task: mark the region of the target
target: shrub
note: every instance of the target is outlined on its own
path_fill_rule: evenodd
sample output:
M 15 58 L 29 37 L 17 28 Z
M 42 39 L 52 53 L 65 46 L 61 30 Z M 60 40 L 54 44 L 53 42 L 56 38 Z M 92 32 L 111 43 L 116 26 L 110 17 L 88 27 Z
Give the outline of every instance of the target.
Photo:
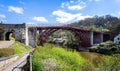
M 49 59 L 46 59 L 42 61 L 42 65 L 43 71 L 54 71 L 55 70 L 57 65 L 56 64 L 56 59 L 51 58 L 47 58 Z
M 119 54 L 115 54 L 111 56 L 103 56 L 101 60 L 101 63 L 100 61 L 98 68 L 99 66 L 99 71 L 119 71 L 120 69 L 120 55 Z
M 10 37 L 9 39 L 11 40 L 15 40 L 15 38 L 11 36 Z
M 49 71 L 88 71 L 89 68 L 89 71 L 92 69 L 92 64 L 85 59 L 79 55 L 80 54 L 75 51 L 74 52 L 68 51 L 67 51 L 64 49 L 57 46 L 56 46 L 49 44 L 45 44 L 44 47 L 40 46 L 36 48 L 33 54 L 33 71 L 47 71 L 49 68 Z

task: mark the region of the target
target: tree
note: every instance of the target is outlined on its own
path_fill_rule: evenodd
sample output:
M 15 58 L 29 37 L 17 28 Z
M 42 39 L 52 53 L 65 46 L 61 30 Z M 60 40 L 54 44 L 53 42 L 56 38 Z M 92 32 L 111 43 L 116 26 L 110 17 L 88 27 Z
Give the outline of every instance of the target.
M 120 34 L 120 23 L 119 23 L 115 25 L 112 30 L 112 33 L 116 34 L 114 35 Z
M 108 30 L 109 31 L 110 30 L 111 31 L 116 24 L 120 23 L 120 19 L 116 17 L 110 15 L 98 16 L 97 15 L 91 18 L 87 18 L 83 20 L 81 20 L 77 22 L 72 23 L 72 25 L 78 26 L 81 27 L 82 26 L 83 27 L 87 27 L 88 29 L 92 29 L 91 28 L 95 30 L 99 30 L 100 32 L 99 28 L 102 27 L 102 29 Z M 94 25 L 94 29 L 93 27 Z

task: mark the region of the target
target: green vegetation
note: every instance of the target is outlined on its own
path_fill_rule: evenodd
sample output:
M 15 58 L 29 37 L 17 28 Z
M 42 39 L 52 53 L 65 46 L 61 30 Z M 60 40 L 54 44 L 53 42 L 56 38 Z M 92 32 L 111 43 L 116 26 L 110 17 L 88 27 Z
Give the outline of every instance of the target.
M 0 57 L 7 57 L 11 55 L 14 55 L 15 54 L 15 50 L 12 48 L 1 48 L 0 51 Z
M 9 38 L 11 40 L 15 40 L 15 39 L 11 34 Z
M 21 43 L 16 41 L 11 47 L 7 48 L 1 48 L 0 51 L 0 57 L 6 57 L 16 54 L 20 54 L 30 51 L 30 47 L 27 46 Z
M 30 47 L 27 46 L 22 43 L 16 41 L 11 47 L 15 50 L 15 54 L 20 54 L 30 51 Z
M 101 54 L 89 52 L 80 52 L 80 55 L 90 61 L 94 66 L 95 67 L 96 67 L 97 69 L 98 65 L 102 59 L 102 56 L 104 55 Z
M 64 49 L 54 45 L 49 44 L 45 44 L 44 47 L 40 46 L 38 46 L 35 50 L 33 54 L 33 71 L 87 71 L 92 69 L 93 67 L 91 63 L 87 60 L 80 56 L 78 52 L 74 51 L 68 51 Z
M 62 29 L 59 30 L 55 32 L 48 38 L 51 38 L 47 41 L 51 43 L 58 44 L 64 47 L 68 47 L 74 49 L 78 49 L 76 48 L 80 46 L 78 41 L 79 39 L 79 38 L 75 36 L 75 33 L 68 30 L 60 30 Z M 52 40 L 55 38 L 61 38 L 61 40 Z
M 96 46 L 93 47 L 95 48 L 90 48 L 90 51 L 94 52 L 98 52 L 99 53 L 111 55 L 112 54 L 116 54 L 120 53 L 120 45 L 116 44 L 112 42 L 108 41 L 109 42 L 102 43 Z
M 97 15 L 91 18 L 86 18 L 87 19 L 81 20 L 70 24 L 70 25 L 72 25 L 72 26 L 79 26 L 79 27 L 83 27 L 83 28 L 90 29 L 92 28 L 93 30 L 96 30 L 96 31 L 101 31 L 101 30 L 105 32 L 109 32 L 109 31 L 111 32 L 112 31 L 113 33 L 117 33 L 118 34 L 119 33 L 119 29 L 120 27 L 119 26 L 120 25 L 120 18 L 114 16 L 111 16 L 111 15 L 103 15 L 103 16 L 98 16 Z M 117 28 L 117 29 L 116 29 Z M 117 30 L 117 31 L 116 31 Z
M 101 60 L 101 61 L 98 66 L 99 70 L 100 71 L 120 71 L 120 54 L 115 54 L 111 56 L 104 55 Z
M 106 55 L 99 54 L 95 53 L 84 52 L 80 52 L 80 55 L 78 52 L 71 50 L 73 51 L 69 50 L 66 50 L 57 46 L 50 44 L 45 44 L 44 47 L 40 46 L 38 46 L 35 50 L 33 54 L 33 71 L 119 71 L 120 69 L 120 54 Z
M 84 52 L 80 52 L 80 53 L 83 57 L 87 59 L 94 64 L 94 67 L 95 69 L 91 71 L 120 71 L 120 54 L 106 55 L 96 53 Z

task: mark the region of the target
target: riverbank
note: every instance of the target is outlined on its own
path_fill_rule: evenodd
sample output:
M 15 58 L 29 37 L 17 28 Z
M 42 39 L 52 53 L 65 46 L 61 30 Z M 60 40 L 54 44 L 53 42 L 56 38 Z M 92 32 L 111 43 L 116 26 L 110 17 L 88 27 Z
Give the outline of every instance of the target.
M 49 69 L 50 68 L 56 71 L 60 71 L 61 69 L 65 71 L 74 71 L 72 70 L 81 71 L 93 71 L 97 70 L 102 71 L 109 71 L 113 69 L 116 71 L 119 71 L 120 70 L 119 65 L 120 67 L 120 62 L 118 61 L 120 61 L 119 57 L 120 59 L 120 54 L 110 55 L 112 56 L 95 53 L 87 52 L 79 52 L 72 50 L 66 50 L 63 48 L 53 45 L 49 44 L 45 44 L 43 48 L 42 46 L 36 48 L 33 54 L 33 71 L 37 71 L 42 70 L 40 71 L 45 71 L 45 69 Z M 51 71 L 53 70 L 48 70 Z

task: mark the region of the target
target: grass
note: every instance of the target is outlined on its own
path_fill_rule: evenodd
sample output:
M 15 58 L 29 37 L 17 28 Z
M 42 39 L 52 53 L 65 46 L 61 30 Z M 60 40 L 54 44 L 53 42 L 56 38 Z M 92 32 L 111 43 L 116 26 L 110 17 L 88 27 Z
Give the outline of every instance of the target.
M 50 44 L 45 44 L 44 47 L 40 46 L 38 46 L 35 50 L 33 54 L 33 71 L 49 71 L 47 70 L 52 71 L 89 71 L 87 70 L 91 71 L 92 67 L 92 64 L 87 60 L 80 56 L 78 52 L 74 51 L 68 51 L 64 49 L 54 45 Z
M 112 56 L 104 55 L 101 60 L 101 62 L 100 62 L 98 67 L 100 68 L 99 71 L 120 71 L 120 54 L 113 54 Z
M 20 54 L 30 51 L 30 47 L 27 46 L 22 43 L 16 41 L 11 47 L 7 48 L 1 48 L 0 51 L 0 57 L 6 57 L 16 54 Z
M 88 60 L 93 64 L 94 64 L 94 67 L 98 67 L 98 65 L 102 59 L 102 56 L 104 55 L 101 54 L 89 52 L 80 52 L 80 55 Z
M 81 52 L 81 53 L 71 50 L 65 50 L 65 49 L 58 46 L 57 46 L 50 44 L 45 44 L 44 47 L 40 46 L 38 46 L 35 50 L 33 54 L 33 71 L 120 71 L 120 54 L 106 55 L 94 53 L 85 52 L 87 53 Z
M 7 57 L 11 55 L 14 55 L 15 54 L 15 50 L 12 48 L 1 48 L 0 51 L 0 57 Z
M 106 55 L 96 53 L 86 52 L 80 52 L 80 54 L 94 64 L 95 69 L 93 71 L 120 71 L 120 54 Z M 96 69 L 97 69 L 98 70 L 96 70 Z
M 30 51 L 30 47 L 27 46 L 22 43 L 16 41 L 11 47 L 15 50 L 15 54 L 22 54 L 22 53 Z

